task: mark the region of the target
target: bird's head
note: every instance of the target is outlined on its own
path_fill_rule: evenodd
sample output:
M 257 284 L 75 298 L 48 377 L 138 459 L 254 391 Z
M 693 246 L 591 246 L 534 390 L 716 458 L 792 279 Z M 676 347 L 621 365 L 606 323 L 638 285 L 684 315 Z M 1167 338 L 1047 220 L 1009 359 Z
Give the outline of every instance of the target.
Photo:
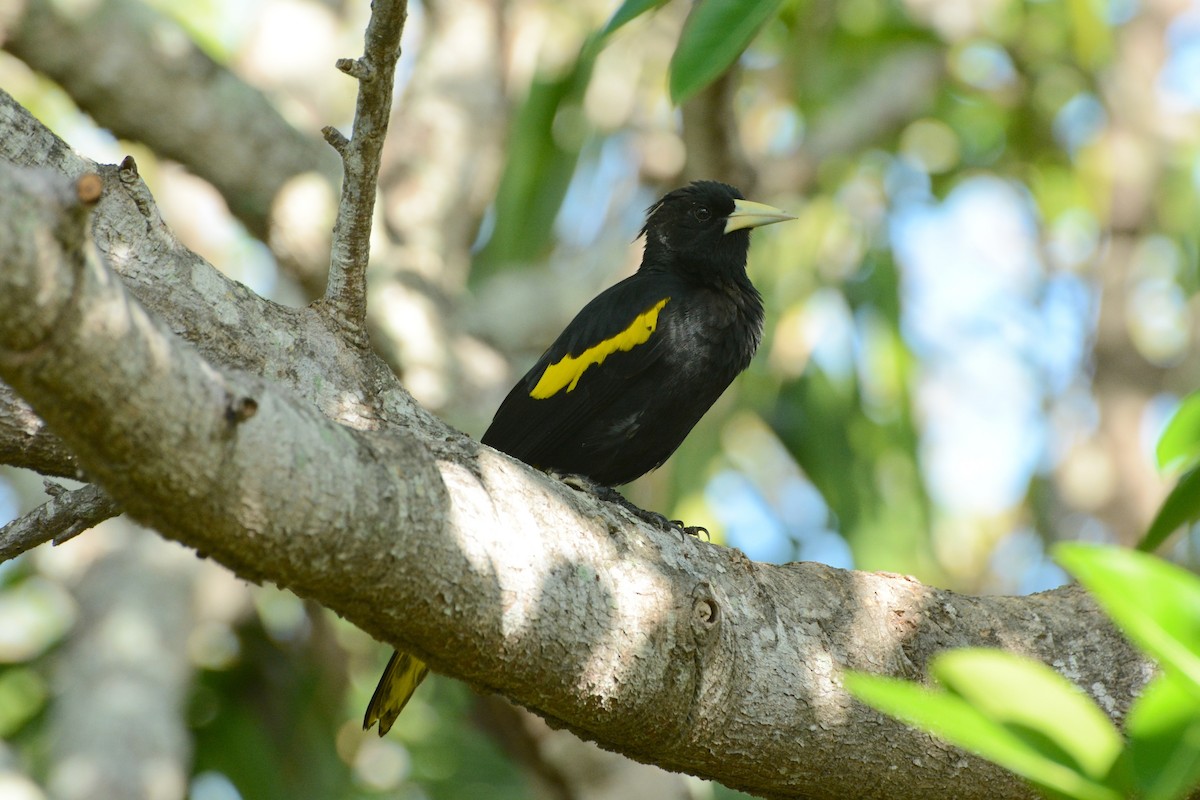
M 749 230 L 755 227 L 796 218 L 776 208 L 746 200 L 737 188 L 715 181 L 697 181 L 668 193 L 648 210 L 646 223 L 640 234 L 647 238 L 642 268 L 669 269 L 702 280 L 732 278 L 744 272 L 749 244 Z

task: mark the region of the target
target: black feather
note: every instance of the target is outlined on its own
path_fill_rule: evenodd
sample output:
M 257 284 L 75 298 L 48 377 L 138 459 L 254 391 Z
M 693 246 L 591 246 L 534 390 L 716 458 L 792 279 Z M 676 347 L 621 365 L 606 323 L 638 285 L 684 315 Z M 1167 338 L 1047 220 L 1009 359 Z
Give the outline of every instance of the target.
M 481 441 L 534 466 L 584 476 L 607 487 L 625 484 L 662 464 L 736 376 L 749 364 L 762 336 L 763 302 L 745 273 L 750 227 L 787 218 L 770 207 L 746 208 L 737 189 L 717 182 L 698 182 L 668 194 L 648 210 L 643 261 L 637 273 L 610 288 L 586 305 L 505 399 Z M 364 729 L 379 721 L 381 736 L 389 728 L 425 675 L 428 667 L 410 654 L 397 652 L 389 663 L 364 717 Z M 728 224 L 732 214 L 741 214 L 737 225 Z
M 670 193 L 648 210 L 644 258 L 638 272 L 600 294 L 583 308 L 502 403 L 481 441 L 536 467 L 585 476 L 608 487 L 626 483 L 663 464 L 731 382 L 748 365 L 760 341 L 763 321 L 762 299 L 745 273 L 750 231 L 743 229 L 725 233 L 725 222 L 742 196 L 734 187 L 705 180 Z M 664 299 L 655 328 L 645 342 L 609 353 L 582 371 L 575 386 L 541 398 L 530 396 L 546 371 L 567 357 L 576 357 L 613 339 Z

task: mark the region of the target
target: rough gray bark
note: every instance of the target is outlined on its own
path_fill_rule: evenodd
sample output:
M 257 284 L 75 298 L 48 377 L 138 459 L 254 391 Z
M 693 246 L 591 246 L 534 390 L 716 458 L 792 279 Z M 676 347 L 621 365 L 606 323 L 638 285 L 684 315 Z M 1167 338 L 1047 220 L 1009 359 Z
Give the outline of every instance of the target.
M 370 242 L 381 158 L 389 121 L 396 63 L 399 56 L 400 39 L 407 17 L 407 2 L 400 2 L 396 14 L 372 14 L 365 34 L 365 55 L 357 59 L 340 59 L 337 64 L 339 69 L 359 81 L 352 139 L 348 139 L 332 126 L 322 129 L 326 139 L 341 156 L 345 176 L 333 234 L 331 263 L 326 294 L 321 300 L 352 344 L 364 350 L 368 344 L 366 325 L 366 275 L 370 251 Z
M 0 383 L 0 463 L 12 466 L 36 470 L 42 474 L 59 477 L 82 478 L 82 473 L 74 456 L 46 426 L 29 405 L 6 386 Z
M 271 580 L 336 611 L 383 640 L 415 652 L 440 671 L 511 698 L 560 726 L 635 758 L 774 797 L 1030 797 L 1031 793 L 1010 775 L 861 707 L 840 688 L 844 668 L 920 678 L 931 655 L 950 646 L 996 645 L 1055 665 L 1120 719 L 1150 669 L 1076 587 L 1025 598 L 967 597 L 926 587 L 901 576 L 840 571 L 816 564 L 760 565 L 733 551 L 644 526 L 448 429 L 413 403 L 382 363 L 343 342 L 338 327 L 318 310 L 280 309 L 226 279 L 172 241 L 132 169 L 100 168 L 104 191 L 92 214 L 96 254 L 83 235 L 85 219 L 73 186 L 82 164 L 0 96 L 0 375 L 47 421 L 91 476 L 138 519 L 253 580 Z M 54 166 L 56 173 L 12 168 L 32 160 Z

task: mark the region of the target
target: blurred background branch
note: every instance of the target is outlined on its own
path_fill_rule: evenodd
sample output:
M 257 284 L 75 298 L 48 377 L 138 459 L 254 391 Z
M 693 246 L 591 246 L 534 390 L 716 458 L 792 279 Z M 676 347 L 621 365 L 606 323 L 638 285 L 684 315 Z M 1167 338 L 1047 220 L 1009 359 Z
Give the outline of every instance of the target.
M 313 131 L 303 132 L 263 92 L 211 57 L 179 21 L 138 0 L 109 0 L 78 6 L 65 6 L 44 0 L 33 0 L 16 5 L 17 13 L 0 23 L 3 48 L 55 82 L 101 127 L 173 161 L 210 184 L 224 200 L 230 213 L 257 239 L 270 243 L 275 236 L 278 264 L 299 281 L 309 296 L 318 296 L 328 265 L 328 232 L 316 237 L 308 248 L 291 247 L 297 237 L 288 233 L 289 224 L 310 225 L 311 217 L 295 223 L 274 218 L 278 210 L 289 207 L 280 197 L 286 188 L 306 185 L 300 179 L 307 175 L 335 189 L 341 179 L 336 156 Z

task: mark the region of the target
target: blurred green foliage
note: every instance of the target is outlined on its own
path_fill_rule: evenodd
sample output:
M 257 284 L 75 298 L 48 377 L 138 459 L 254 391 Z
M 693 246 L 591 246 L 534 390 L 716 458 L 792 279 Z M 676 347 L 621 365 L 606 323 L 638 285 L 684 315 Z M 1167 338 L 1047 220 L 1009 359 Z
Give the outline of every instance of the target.
M 244 797 L 267 800 L 306 797 L 366 798 L 400 796 L 425 796 L 437 800 L 463 800 L 481 796 L 479 787 L 487 787 L 485 796 L 513 800 L 527 796 L 528 787 L 520 773 L 491 740 L 471 723 L 472 692 L 452 681 L 430 680 L 386 740 L 376 740 L 373 730 L 364 748 L 345 744 L 363 736 L 356 723 L 368 697 L 361 692 L 346 692 L 346 663 L 314 636 L 288 642 L 277 641 L 254 620 L 239 629 L 241 655 L 231 668 L 201 673 L 191 708 L 196 732 L 195 772 L 215 771 L 227 777 Z
M 1163 668 L 1128 712 L 1125 739 L 1094 700 L 1050 667 L 1027 658 L 997 650 L 969 649 L 948 651 L 935 657 L 928 668 L 938 688 L 860 673 L 847 676 L 847 687 L 862 701 L 999 764 L 1028 780 L 1048 797 L 1081 800 L 1113 800 L 1135 797 L 1147 800 L 1174 800 L 1190 795 L 1200 783 L 1200 578 L 1166 562 L 1135 551 L 1067 543 L 1058 547 L 1059 558 L 1126 634 Z
M 1157 444 L 1156 457 L 1159 469 L 1184 473 L 1164 502 L 1146 534 L 1139 543 L 1138 548 L 1153 553 L 1175 530 L 1200 518 L 1200 416 L 1200 393 L 1193 393 L 1183 400 L 1167 424 Z

